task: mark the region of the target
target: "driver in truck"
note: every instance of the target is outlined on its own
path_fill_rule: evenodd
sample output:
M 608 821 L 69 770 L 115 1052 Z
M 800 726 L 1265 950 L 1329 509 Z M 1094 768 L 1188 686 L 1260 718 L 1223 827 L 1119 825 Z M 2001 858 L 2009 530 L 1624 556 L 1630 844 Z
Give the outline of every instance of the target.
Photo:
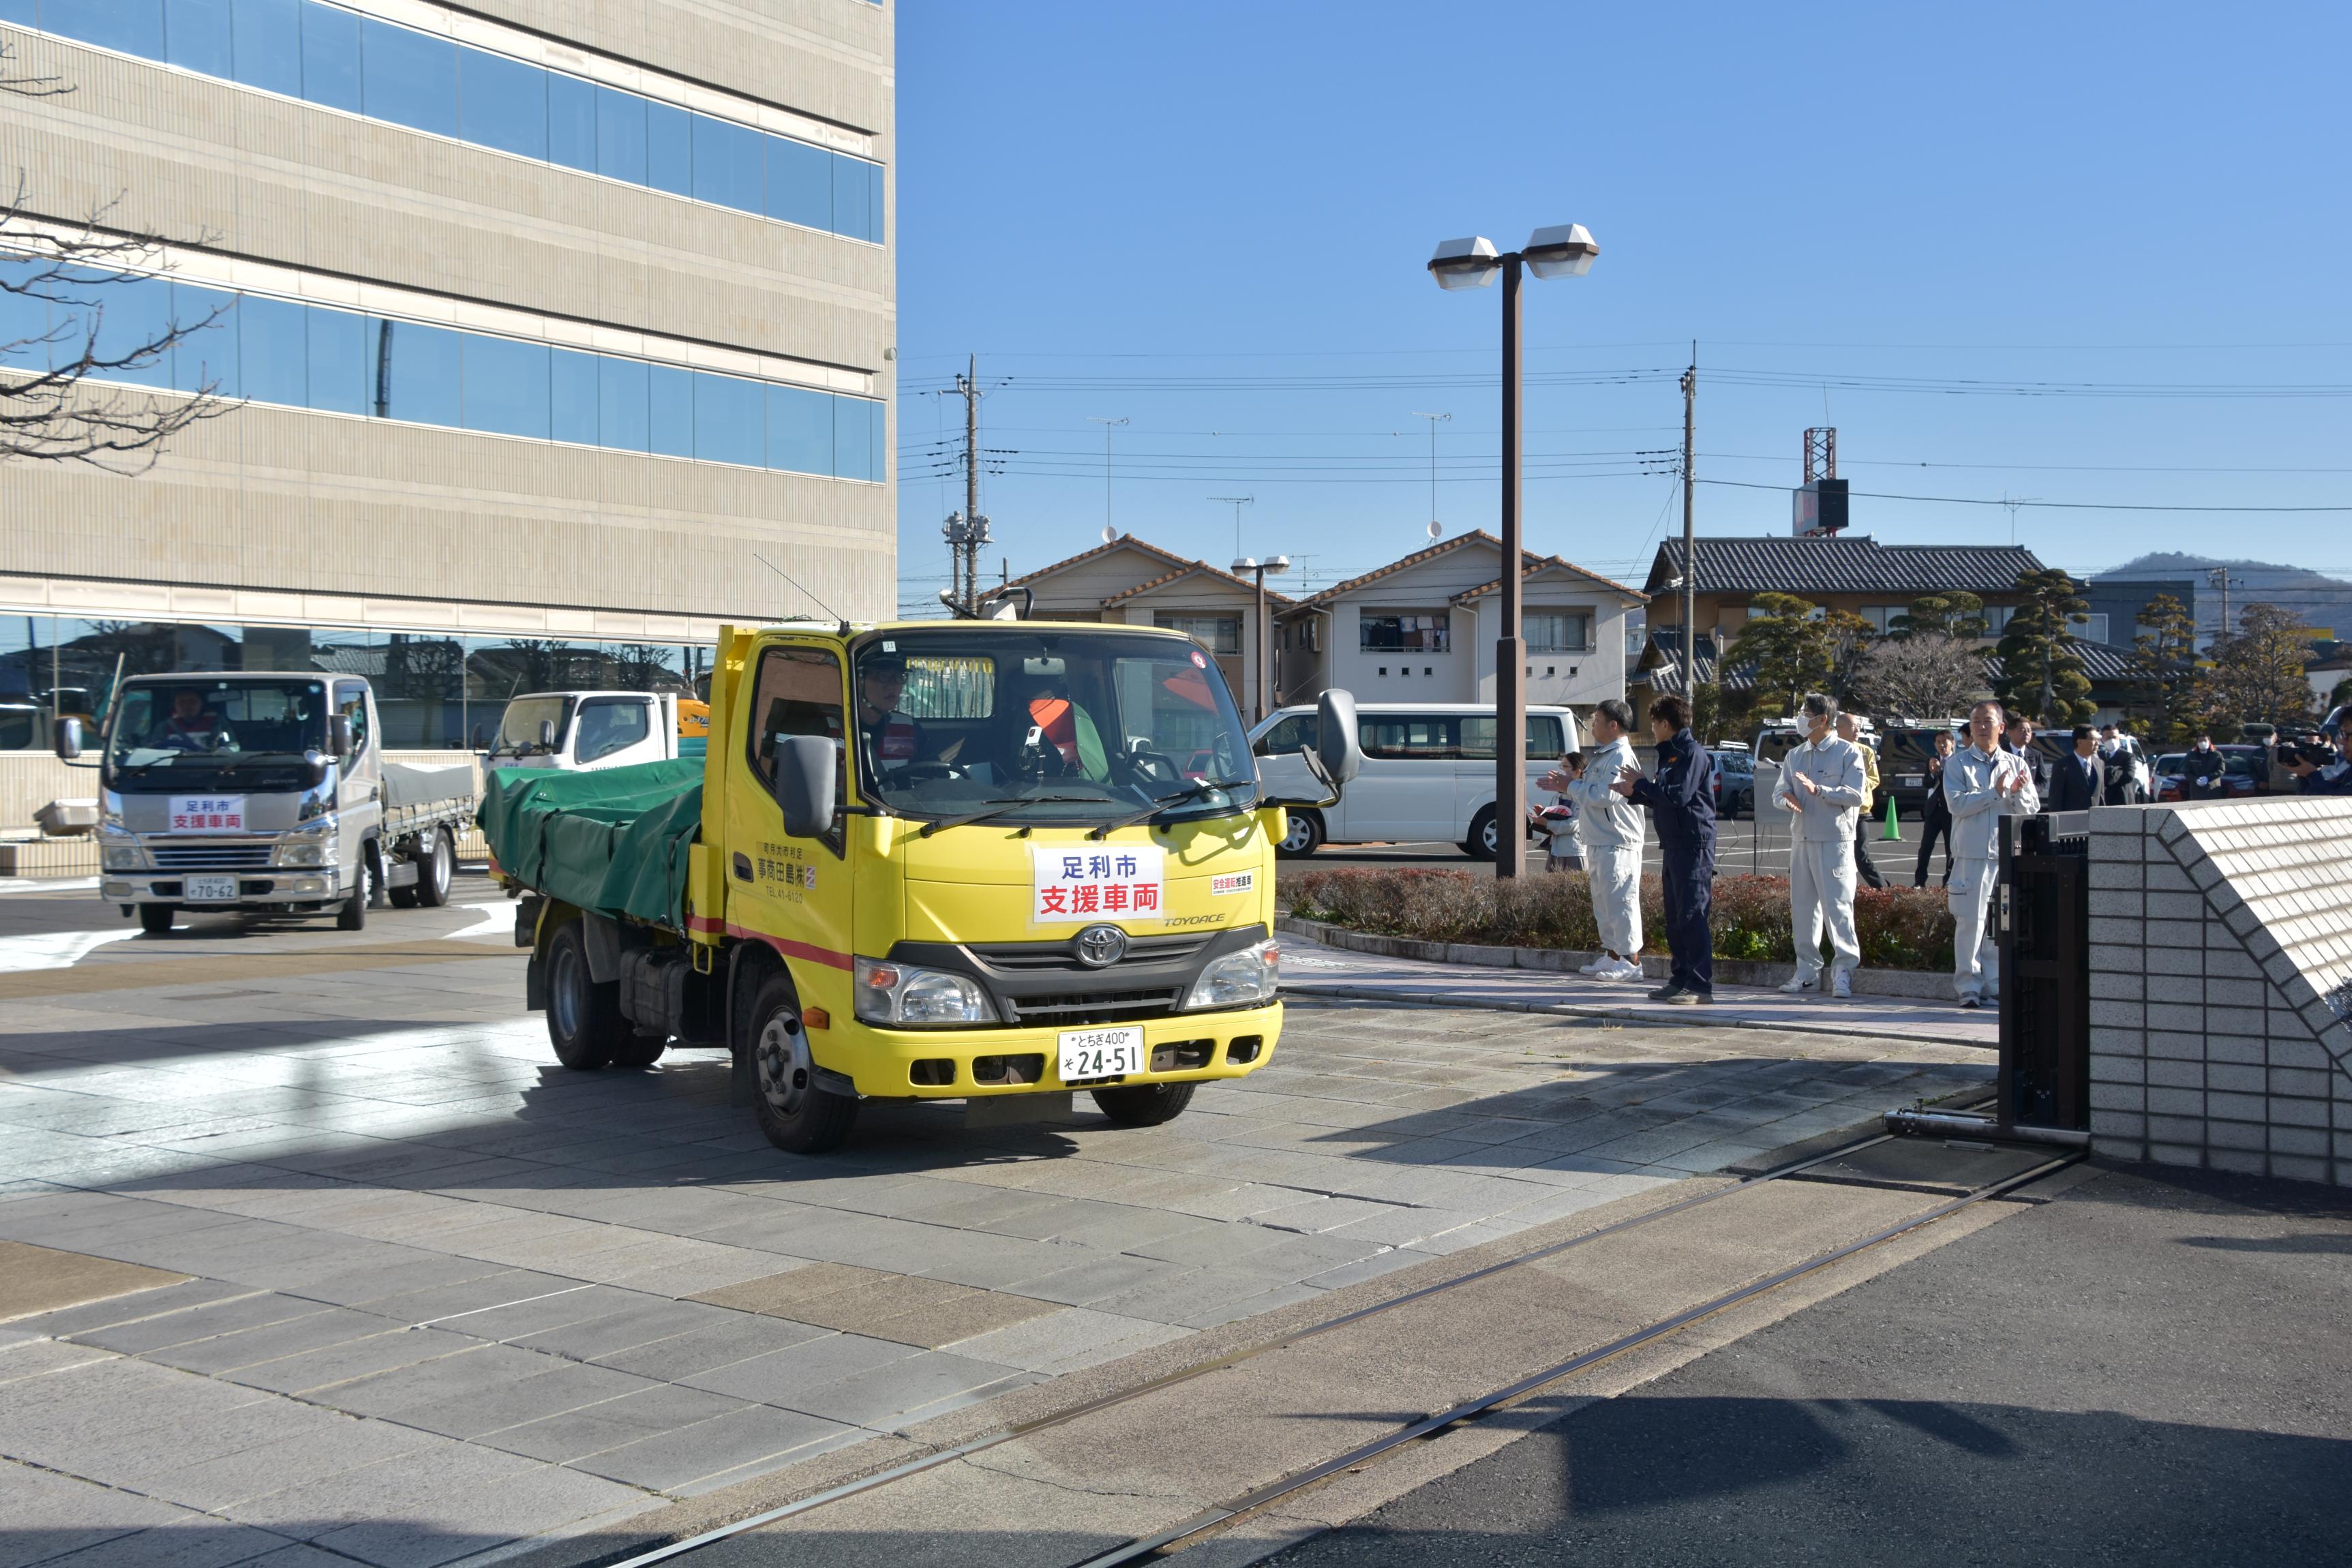
M 160 750 L 210 752 L 232 743 L 218 713 L 205 707 L 203 693 L 194 687 L 179 688 L 173 694 L 171 710 L 152 742 Z
M 903 770 L 921 754 L 921 731 L 914 720 L 898 710 L 905 684 L 904 658 L 887 652 L 873 655 L 861 661 L 856 707 L 857 729 L 863 753 L 876 776 Z

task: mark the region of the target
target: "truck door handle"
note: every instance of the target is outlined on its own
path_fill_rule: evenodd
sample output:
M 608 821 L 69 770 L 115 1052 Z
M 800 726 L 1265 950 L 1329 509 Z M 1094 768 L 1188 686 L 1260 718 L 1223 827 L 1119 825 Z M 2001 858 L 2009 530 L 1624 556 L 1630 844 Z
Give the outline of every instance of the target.
M 739 879 L 748 883 L 754 879 L 751 863 L 749 858 L 741 852 L 734 852 L 731 858 L 732 874 Z

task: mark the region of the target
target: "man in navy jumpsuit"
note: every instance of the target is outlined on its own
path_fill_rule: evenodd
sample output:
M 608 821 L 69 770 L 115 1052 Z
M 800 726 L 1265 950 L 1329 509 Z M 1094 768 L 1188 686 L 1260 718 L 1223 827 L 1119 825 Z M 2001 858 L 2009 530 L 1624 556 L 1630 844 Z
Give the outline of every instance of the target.
M 1716 846 L 1713 759 L 1690 731 L 1690 708 L 1681 697 L 1663 696 L 1648 710 L 1659 752 L 1656 776 L 1644 778 L 1628 763 L 1615 787 L 1618 794 L 1652 811 L 1662 848 L 1665 923 L 1673 966 L 1667 985 L 1650 994 L 1651 1000 L 1683 1005 L 1712 1002 L 1711 934 L 1709 919 Z

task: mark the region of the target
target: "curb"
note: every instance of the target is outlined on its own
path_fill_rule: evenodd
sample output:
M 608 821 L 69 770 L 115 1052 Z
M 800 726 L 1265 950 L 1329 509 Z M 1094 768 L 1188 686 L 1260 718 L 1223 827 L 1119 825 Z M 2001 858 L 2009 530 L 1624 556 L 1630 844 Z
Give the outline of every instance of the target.
M 1880 1041 L 1903 1037 L 1898 1028 L 1767 1020 L 1718 1015 L 1723 1005 L 1646 1011 L 1603 1005 L 1535 1002 L 1454 994 L 1409 992 L 1318 983 L 1293 984 L 1286 979 L 1281 989 L 1286 997 L 1439 1006 L 1461 1009 L 1554 1015 L 1610 1020 L 1649 1026 L 1682 1026 L 1804 1034 Z M 1936 1037 L 1936 1043 L 1995 1051 L 1996 1043 Z
M 1275 929 L 1298 934 L 1338 949 L 1422 962 L 1472 965 L 1548 973 L 1570 973 L 1599 954 L 1571 950 L 1481 945 L 1379 935 L 1284 914 L 1276 917 Z M 1852 972 L 1854 994 L 1904 1000 L 1952 1002 L 1952 976 L 1940 972 L 1861 968 Z M 1765 989 L 1778 986 L 1794 976 L 1795 965 L 1716 958 L 1714 967 L 1718 984 Z M 1650 954 L 1642 960 L 1645 977 L 1663 981 L 1670 974 L 1670 961 L 1663 954 Z

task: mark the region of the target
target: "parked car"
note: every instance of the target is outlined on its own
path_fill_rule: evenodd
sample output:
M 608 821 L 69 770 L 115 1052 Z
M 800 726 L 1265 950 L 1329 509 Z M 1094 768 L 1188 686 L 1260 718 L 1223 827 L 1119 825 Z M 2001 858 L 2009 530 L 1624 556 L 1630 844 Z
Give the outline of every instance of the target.
M 1882 799 L 1894 798 L 1901 816 L 1916 817 L 1924 815 L 1928 793 L 1927 780 L 1937 734 L 1958 734 L 1965 730 L 1966 720 L 1956 719 L 1937 723 L 1906 723 L 1890 727 L 1882 736 L 1879 752 Z M 1966 744 L 1965 738 L 1956 741 L 1956 744 Z
M 1362 769 L 1332 806 L 1289 810 L 1287 836 L 1277 850 L 1286 858 L 1308 855 L 1323 843 L 1454 841 L 1474 858 L 1492 859 L 1496 852 L 1494 709 L 1489 705 L 1365 703 L 1358 705 L 1358 734 L 1364 759 Z M 1528 795 L 1537 796 L 1534 782 L 1586 742 L 1575 713 L 1562 707 L 1529 707 L 1526 718 Z M 1270 716 L 1251 733 L 1252 750 L 1261 760 L 1283 757 L 1317 743 L 1319 720 L 1314 708 L 1287 708 Z
M 1731 818 L 1753 815 L 1755 806 L 1755 759 L 1752 752 L 1742 747 L 1717 751 L 1713 753 L 1716 763 L 1715 788 L 1717 812 L 1719 817 Z
M 2223 794 L 2225 797 L 2251 796 L 2257 793 L 2258 786 L 2252 760 L 2243 753 L 2255 748 L 2214 748 L 2224 756 Z M 2179 802 L 2185 798 L 2184 787 L 2187 753 L 2175 752 L 2155 758 L 2156 799 L 2158 803 Z

